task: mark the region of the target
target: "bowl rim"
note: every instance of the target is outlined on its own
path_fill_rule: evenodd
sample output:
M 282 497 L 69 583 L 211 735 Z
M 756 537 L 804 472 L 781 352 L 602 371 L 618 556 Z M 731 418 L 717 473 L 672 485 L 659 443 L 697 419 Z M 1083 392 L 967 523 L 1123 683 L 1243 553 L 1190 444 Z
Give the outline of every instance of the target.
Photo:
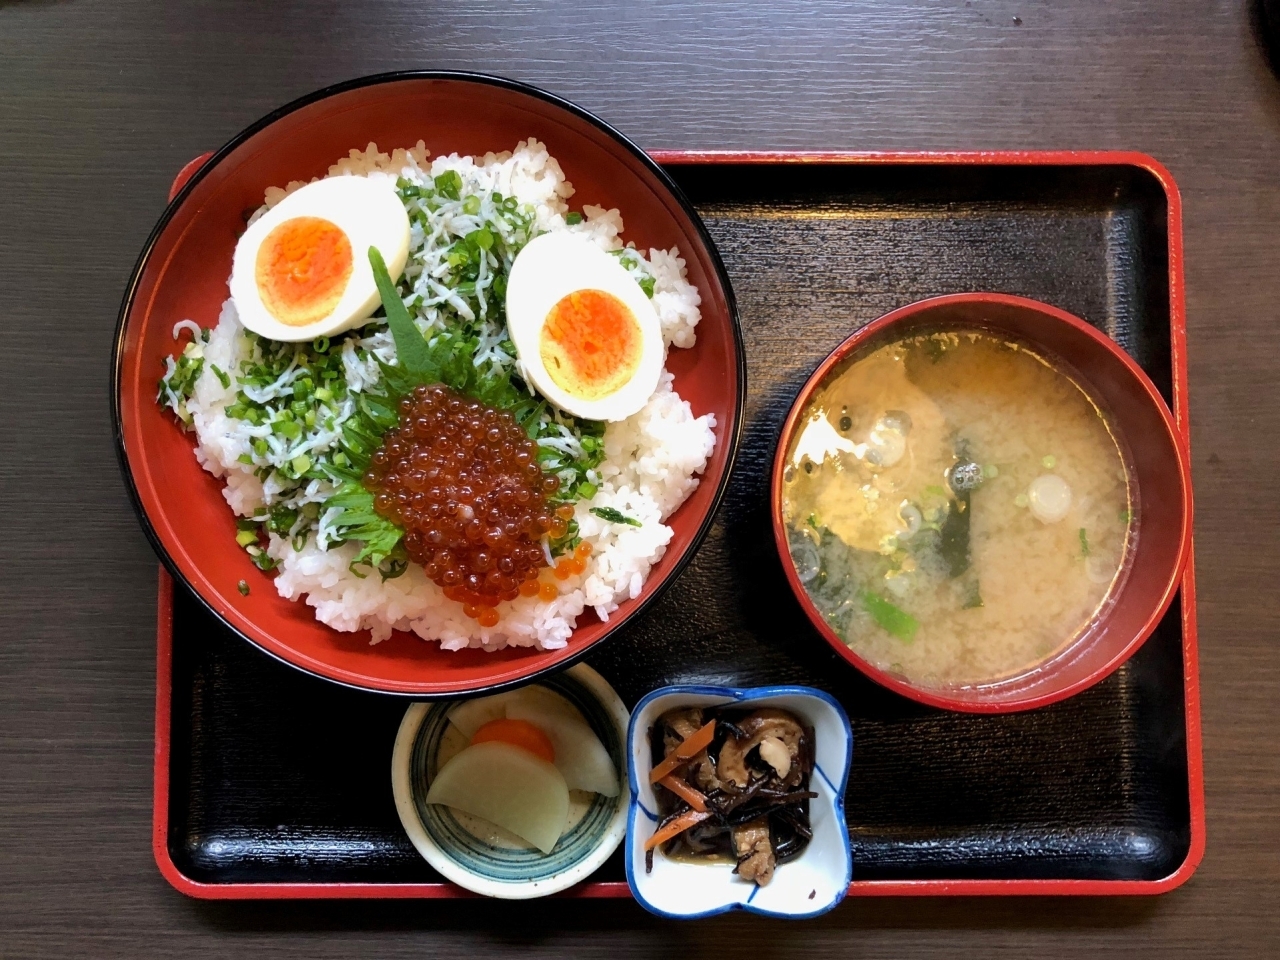
M 826 913 L 838 906 L 847 895 L 853 876 L 853 861 L 851 843 L 845 811 L 845 796 L 852 769 L 854 734 L 846 709 L 834 696 L 820 689 L 802 685 L 788 684 L 742 687 L 696 684 L 675 684 L 658 688 L 644 695 L 631 711 L 626 740 L 629 796 L 624 856 L 627 883 L 634 899 L 649 912 L 666 919 L 695 920 L 741 910 L 761 916 L 783 919 L 809 919 Z M 822 774 L 832 791 L 832 804 L 837 826 L 843 841 L 845 870 L 843 879 L 833 900 L 811 911 L 799 912 L 767 910 L 748 901 L 734 901 L 697 913 L 673 913 L 656 907 L 644 896 L 634 875 L 632 850 L 640 841 L 635 825 L 641 813 L 638 773 L 635 764 L 630 762 L 633 743 L 640 732 L 638 722 L 643 712 L 653 701 L 672 695 L 727 699 L 735 703 L 745 703 L 782 696 L 793 696 L 821 701 L 829 707 L 840 722 L 845 735 L 843 771 L 837 784 Z
M 672 176 L 633 141 L 599 117 L 572 102 L 530 84 L 480 72 L 453 70 L 395 70 L 359 77 L 326 86 L 284 104 L 244 128 L 213 153 L 205 157 L 166 206 L 143 245 L 126 284 L 113 335 L 109 390 L 111 427 L 117 462 L 131 503 L 150 544 L 176 582 L 182 584 L 221 625 L 268 656 L 306 674 L 353 689 L 421 700 L 440 700 L 485 695 L 525 685 L 540 676 L 571 667 L 656 601 L 687 567 L 705 539 L 724 498 L 740 451 L 747 386 L 746 354 L 739 313 L 729 275 L 718 250 L 699 214 Z M 703 517 L 685 549 L 655 583 L 651 573 L 645 590 L 628 613 L 606 627 L 598 638 L 572 654 L 508 679 L 451 690 L 425 690 L 358 680 L 349 672 L 312 658 L 288 656 L 288 645 L 276 641 L 282 650 L 272 649 L 236 626 L 185 575 L 162 540 L 147 513 L 132 470 L 125 441 L 124 413 L 121 407 L 126 331 L 144 272 L 162 235 L 192 192 L 231 152 L 284 117 L 328 98 L 363 88 L 416 80 L 445 81 L 480 84 L 540 100 L 569 113 L 604 133 L 647 169 L 674 200 L 690 222 L 724 293 L 739 387 L 732 402 L 733 425 L 720 439 L 726 450 L 725 466 Z
M 447 880 L 472 892 L 497 899 L 535 899 L 556 894 L 586 879 L 598 869 L 624 841 L 628 819 L 629 806 L 620 793 L 615 808 L 598 842 L 579 860 L 545 880 L 516 882 L 495 880 L 461 866 L 433 838 L 416 812 L 412 785 L 409 781 L 409 769 L 414 742 L 429 710 L 447 707 L 448 701 L 411 702 L 402 718 L 394 742 L 390 769 L 395 806 L 403 828 L 417 852 Z M 630 716 L 624 703 L 606 679 L 587 664 L 578 663 L 565 672 L 591 695 L 609 715 L 619 740 L 621 758 L 629 773 L 627 736 Z M 472 698 L 458 697 L 457 703 Z M 619 774 L 620 788 L 625 779 Z
M 855 331 L 830 352 L 809 377 L 793 401 L 777 442 L 770 480 L 770 510 L 775 543 L 789 586 L 810 621 L 836 653 L 878 684 L 911 699 L 930 706 L 964 713 L 985 714 L 1012 713 L 1050 705 L 1083 691 L 1111 675 L 1142 646 L 1160 622 L 1178 591 L 1192 549 L 1193 505 L 1189 453 L 1168 406 L 1148 375 L 1118 343 L 1084 320 L 1049 303 L 1022 296 L 993 292 L 976 291 L 929 297 L 898 307 Z M 1176 455 L 1183 513 L 1175 562 L 1159 599 L 1138 631 L 1112 657 L 1088 675 L 1058 689 L 1006 701 L 969 701 L 950 696 L 945 689 L 919 687 L 884 671 L 853 651 L 829 626 L 808 597 L 791 561 L 785 523 L 782 516 L 781 492 L 787 449 L 805 404 L 833 368 L 884 330 L 930 309 L 963 304 L 999 305 L 1031 310 L 1068 325 L 1100 345 L 1127 369 L 1158 413 Z

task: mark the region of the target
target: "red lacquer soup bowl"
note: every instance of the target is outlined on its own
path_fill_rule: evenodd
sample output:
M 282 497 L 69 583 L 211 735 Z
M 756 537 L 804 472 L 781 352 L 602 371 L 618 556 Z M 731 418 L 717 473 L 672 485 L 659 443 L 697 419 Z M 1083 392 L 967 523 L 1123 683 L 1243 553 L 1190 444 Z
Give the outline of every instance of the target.
M 939 297 L 910 304 L 872 322 L 844 341 L 818 368 L 800 392 L 783 429 L 773 467 L 771 495 L 774 535 L 787 577 L 806 614 L 839 655 L 880 684 L 922 703 L 958 711 L 995 713 L 1028 709 L 1059 701 L 1104 679 L 1128 659 L 1154 630 L 1176 593 L 1191 548 L 1192 502 L 1188 455 L 1171 415 L 1154 384 L 1119 345 L 1081 319 L 1038 301 L 1000 294 L 974 293 Z M 1029 345 L 1036 351 L 1060 361 L 1109 414 L 1111 428 L 1127 451 L 1131 487 L 1137 506 L 1137 537 L 1112 601 L 1063 649 L 1024 673 L 986 683 L 926 687 L 871 663 L 848 646 L 810 599 L 792 562 L 782 503 L 784 471 L 792 439 L 812 395 L 842 362 L 912 334 L 977 327 Z
M 352 686 L 427 698 L 464 695 L 513 685 L 574 661 L 648 605 L 679 572 L 706 532 L 727 482 L 740 431 L 745 375 L 740 329 L 726 272 L 698 216 L 668 176 L 636 146 L 582 109 L 532 88 L 496 78 L 452 73 L 397 73 L 353 81 L 301 99 L 268 116 L 234 139 L 199 169 L 164 213 L 140 258 L 122 306 L 113 367 L 114 421 L 124 475 L 145 528 L 168 568 L 225 624 L 269 654 L 312 674 Z M 628 238 L 642 249 L 678 246 L 703 300 L 695 348 L 671 351 L 667 366 L 695 415 L 715 414 L 716 447 L 698 488 L 668 521 L 675 533 L 664 555 L 652 570 L 639 597 L 624 602 L 605 624 L 585 613 L 564 649 L 443 652 L 438 645 L 404 633 L 373 646 L 367 633 L 339 633 L 316 621 L 306 603 L 283 600 L 236 542 L 235 518 L 221 495 L 222 483 L 201 469 L 193 456 L 193 440 L 155 400 L 163 359 L 174 351 L 173 324 L 189 317 L 205 328 L 216 324 L 244 214 L 260 205 L 265 187 L 323 175 L 335 160 L 374 141 L 384 150 L 425 141 L 432 154 L 501 152 L 532 136 L 544 142 L 576 189 L 574 207 L 588 203 L 621 209 Z M 252 585 L 247 597 L 237 589 L 241 579 Z

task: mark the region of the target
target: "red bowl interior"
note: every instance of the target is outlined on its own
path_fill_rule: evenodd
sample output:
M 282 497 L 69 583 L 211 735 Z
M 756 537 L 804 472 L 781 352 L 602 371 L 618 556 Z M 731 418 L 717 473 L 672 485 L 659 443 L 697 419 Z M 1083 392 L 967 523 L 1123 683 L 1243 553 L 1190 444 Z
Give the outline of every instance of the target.
M 727 276 L 699 220 L 657 166 L 619 135 L 571 105 L 514 83 L 461 75 L 402 74 L 354 82 L 299 101 L 248 130 L 208 161 L 169 209 L 150 240 L 125 298 L 116 345 L 115 377 L 117 433 L 125 472 L 145 525 L 170 568 L 228 625 L 269 653 L 314 674 L 362 688 L 426 696 L 458 695 L 515 683 L 569 662 L 628 620 L 671 580 L 702 536 L 727 479 L 739 430 L 744 379 L 740 336 Z M 585 614 L 565 649 L 449 652 L 406 633 L 370 647 L 368 633 L 341 634 L 317 622 L 306 603 L 284 601 L 236 544 L 234 518 L 220 492 L 223 484 L 197 466 L 191 440 L 154 401 L 163 358 L 173 351 L 172 326 L 184 317 L 212 327 L 225 300 L 232 254 L 246 211 L 260 206 L 265 187 L 324 174 L 334 160 L 375 140 L 384 151 L 425 140 L 432 153 L 502 151 L 531 136 L 545 142 L 577 190 L 572 203 L 621 208 L 628 238 L 642 248 L 678 246 L 704 302 L 696 347 L 672 352 L 667 362 L 677 389 L 696 414 L 715 413 L 717 444 L 698 489 L 669 521 L 675 536 L 637 599 L 624 602 L 606 624 Z M 242 578 L 253 587 L 247 598 L 237 591 Z
M 848 338 L 816 370 L 798 396 L 783 429 L 772 472 L 772 515 L 775 540 L 793 590 L 814 625 L 842 657 L 883 685 L 913 699 L 935 706 L 970 712 L 1007 712 L 1046 705 L 1074 694 L 1105 678 L 1134 653 L 1152 632 L 1174 597 L 1190 550 L 1192 503 L 1188 457 L 1170 414 L 1154 385 L 1122 348 L 1079 318 L 1037 301 L 999 294 L 975 293 L 934 298 L 905 306 L 875 321 Z M 988 684 L 947 687 L 920 687 L 874 666 L 845 644 L 810 601 L 791 562 L 781 503 L 783 469 L 793 432 L 811 395 L 834 367 L 850 355 L 919 331 L 983 325 L 1027 342 L 1065 361 L 1112 413 L 1117 431 L 1126 441 L 1137 487 L 1140 532 L 1128 576 L 1113 607 L 1071 645 L 1032 672 Z

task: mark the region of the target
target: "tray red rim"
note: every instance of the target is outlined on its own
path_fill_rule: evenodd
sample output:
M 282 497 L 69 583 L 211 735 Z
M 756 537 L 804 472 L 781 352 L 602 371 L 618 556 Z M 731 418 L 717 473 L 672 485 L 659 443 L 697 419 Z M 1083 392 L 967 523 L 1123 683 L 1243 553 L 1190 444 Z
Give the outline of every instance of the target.
M 1185 450 L 1190 450 L 1181 194 L 1170 171 L 1154 157 L 1134 151 L 987 151 L 899 152 L 652 150 L 649 156 L 660 165 L 695 165 L 736 163 L 853 165 L 950 164 L 1047 166 L 1132 166 L 1152 174 L 1161 185 L 1167 201 L 1171 359 L 1173 370 L 1173 415 Z M 1206 840 L 1193 536 L 1180 591 L 1183 638 L 1183 679 L 1191 837 L 1187 855 L 1176 871 L 1158 880 L 1076 880 L 1068 879 L 851 881 L 849 896 L 1081 896 L 1156 895 L 1178 888 L 1194 874 L 1204 856 Z M 217 900 L 283 899 L 432 899 L 476 896 L 450 883 L 206 883 L 187 876 L 173 863 L 168 844 L 169 777 L 171 718 L 173 581 L 162 565 L 159 572 L 152 849 L 160 873 L 175 889 L 193 898 Z M 568 898 L 629 898 L 629 885 L 619 881 L 586 882 L 556 896 Z M 211 155 L 207 152 L 186 164 L 174 180 L 171 197 Z

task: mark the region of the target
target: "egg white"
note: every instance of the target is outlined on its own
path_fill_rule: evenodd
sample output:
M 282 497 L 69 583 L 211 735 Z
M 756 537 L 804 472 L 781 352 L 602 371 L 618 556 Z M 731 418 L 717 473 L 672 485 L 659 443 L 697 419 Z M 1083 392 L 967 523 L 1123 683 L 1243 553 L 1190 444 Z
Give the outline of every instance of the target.
M 236 245 L 229 288 L 242 325 L 269 340 L 300 342 L 338 334 L 363 324 L 381 303 L 368 258 L 369 247 L 376 247 L 383 256 L 393 281 L 399 278 L 407 261 L 410 241 L 410 221 L 391 180 L 340 175 L 309 183 L 285 198 L 246 229 Z M 284 221 L 303 216 L 318 217 L 332 222 L 345 233 L 352 247 L 353 271 L 339 302 L 329 314 L 305 326 L 292 326 L 276 320 L 263 301 L 256 281 L 256 261 L 261 244 L 271 231 Z
M 525 379 L 554 406 L 573 415 L 593 420 L 620 421 L 639 411 L 656 389 L 666 356 L 658 316 L 649 298 L 618 260 L 600 249 L 593 241 L 575 234 L 561 232 L 540 235 L 524 247 L 515 259 L 508 278 L 506 298 L 507 325 Z M 613 393 L 591 401 L 576 396 L 556 385 L 541 358 L 541 333 L 549 312 L 565 295 L 585 289 L 601 290 L 618 298 L 629 308 L 639 325 L 641 336 L 641 357 L 633 376 Z

